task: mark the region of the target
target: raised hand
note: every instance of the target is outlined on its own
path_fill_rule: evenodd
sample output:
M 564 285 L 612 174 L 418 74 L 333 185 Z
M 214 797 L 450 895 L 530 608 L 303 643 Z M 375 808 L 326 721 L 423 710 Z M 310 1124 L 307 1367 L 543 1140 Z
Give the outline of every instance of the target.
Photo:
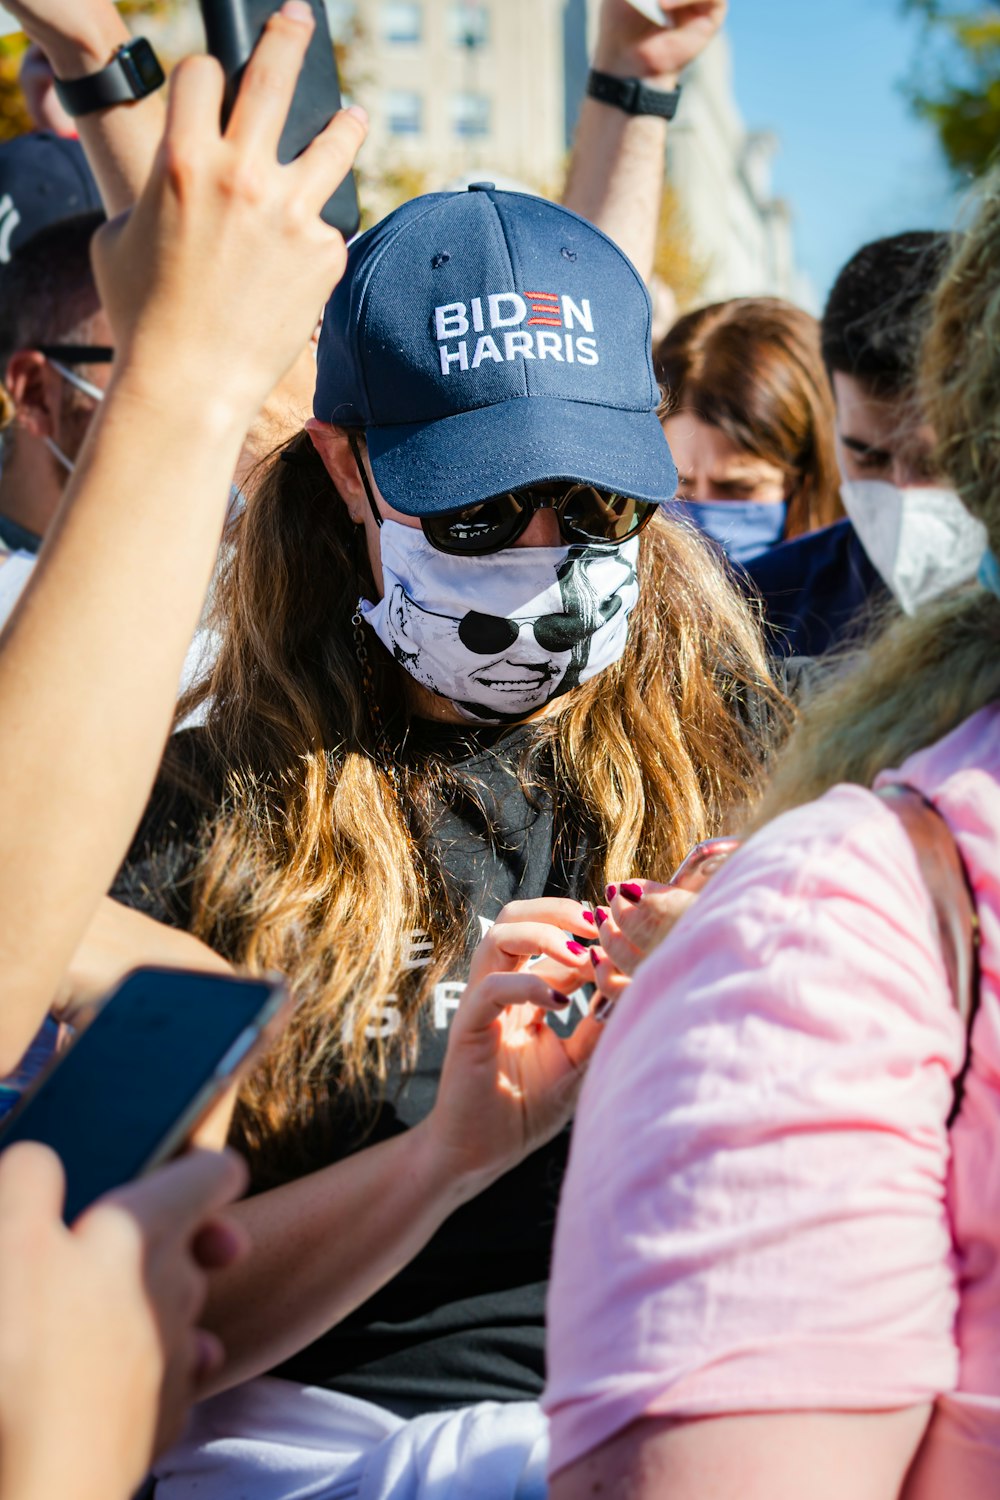
M 94 243 L 95 272 L 122 358 L 177 343 L 191 363 L 191 379 L 203 379 L 206 366 L 227 403 L 237 402 L 250 420 L 308 342 L 320 312 L 347 264 L 344 238 L 320 219 L 320 210 L 350 168 L 366 133 L 366 116 L 357 109 L 343 110 L 292 164 L 278 165 L 277 148 L 314 23 L 305 0 L 289 0 L 270 20 L 247 69 L 226 131 L 219 129 L 225 77 L 219 64 L 209 57 L 189 57 L 176 68 L 171 79 L 166 135 L 145 189 L 131 213 L 102 230 Z
M 9 0 L 5 0 L 5 9 L 16 18 L 31 40 L 41 46 L 60 76 L 71 77 L 103 66 L 116 48 L 129 38 L 129 30 L 112 0 Z M 83 58 L 89 59 L 92 68 L 78 66 Z
M 624 77 L 640 77 L 665 89 L 675 87 L 680 72 L 699 55 L 720 29 L 727 11 L 727 0 L 658 0 L 668 25 L 659 26 L 645 18 L 628 0 L 604 0 L 600 13 L 598 39 L 594 62 L 597 68 Z

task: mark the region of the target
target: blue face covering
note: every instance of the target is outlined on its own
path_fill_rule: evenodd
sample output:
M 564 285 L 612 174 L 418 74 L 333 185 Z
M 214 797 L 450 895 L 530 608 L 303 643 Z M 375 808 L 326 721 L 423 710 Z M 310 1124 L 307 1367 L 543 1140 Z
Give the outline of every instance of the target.
M 782 540 L 787 516 L 787 504 L 750 501 L 699 501 L 676 500 L 670 508 L 690 520 L 697 528 L 722 547 L 732 561 L 743 565 Z

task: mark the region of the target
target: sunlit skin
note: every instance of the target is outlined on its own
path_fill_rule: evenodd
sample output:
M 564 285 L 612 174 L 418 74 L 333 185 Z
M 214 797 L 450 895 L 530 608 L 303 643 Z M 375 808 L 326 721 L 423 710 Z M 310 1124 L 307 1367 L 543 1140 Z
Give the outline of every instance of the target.
M 780 468 L 734 442 L 719 428 L 704 421 L 692 411 L 682 410 L 666 417 L 663 426 L 679 475 L 677 498 L 690 501 L 749 501 L 767 504 L 778 504 L 789 499 L 790 483 Z
M 372 513 L 347 436 L 342 430 L 311 419 L 307 426 L 312 441 L 349 512 L 352 522 L 364 526 L 370 564 L 379 600 L 384 595 L 384 586 L 378 526 Z M 469 722 L 451 702 L 406 676 L 405 687 L 411 710 L 421 718 L 442 722 L 462 724 Z M 557 518 L 551 509 L 542 509 L 534 514 L 526 530 L 514 543 L 515 547 L 559 547 L 561 542 Z M 362 454 L 381 517 L 411 528 L 420 529 L 419 519 L 397 512 L 383 498 L 372 473 L 367 454 Z M 525 718 L 525 723 L 542 718 L 555 711 L 559 704 L 557 699 Z
M 96 408 L 92 397 L 78 390 L 35 348 L 15 351 L 4 373 L 4 382 L 16 409 L 13 443 L 8 443 L 0 483 L 0 513 L 42 536 L 46 531 L 60 503 L 67 476 L 65 469 L 43 443 L 46 437 L 54 441 L 71 462 L 77 458 Z M 73 330 L 73 342 L 113 347 L 113 335 L 106 314 L 100 308 Z M 73 371 L 103 391 L 111 378 L 111 364 L 75 365 Z
M 878 396 L 859 378 L 836 371 L 832 378 L 837 411 L 839 461 L 844 479 L 852 481 L 868 480 L 889 483 L 901 488 L 939 486 L 942 479 L 933 459 L 934 435 L 932 427 L 915 419 L 912 391 L 895 396 Z

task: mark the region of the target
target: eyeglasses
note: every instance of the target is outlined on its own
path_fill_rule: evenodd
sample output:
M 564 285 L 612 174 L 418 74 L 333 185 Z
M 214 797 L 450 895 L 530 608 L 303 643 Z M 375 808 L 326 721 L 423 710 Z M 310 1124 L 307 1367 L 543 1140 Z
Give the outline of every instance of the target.
M 53 344 L 51 345 L 38 345 L 38 351 L 48 359 L 58 361 L 68 365 L 110 363 L 114 358 L 115 350 L 108 346 L 77 344 Z
M 658 507 L 653 503 L 645 502 L 582 483 L 568 485 L 556 482 L 504 493 L 459 510 L 420 518 L 420 526 L 431 545 L 445 554 L 474 556 L 494 554 L 511 546 L 525 533 L 535 513 L 548 508 L 554 512 L 563 542 L 613 548 L 639 534 L 650 521 Z M 350 441 L 372 511 L 379 526 L 382 522 L 356 438 Z

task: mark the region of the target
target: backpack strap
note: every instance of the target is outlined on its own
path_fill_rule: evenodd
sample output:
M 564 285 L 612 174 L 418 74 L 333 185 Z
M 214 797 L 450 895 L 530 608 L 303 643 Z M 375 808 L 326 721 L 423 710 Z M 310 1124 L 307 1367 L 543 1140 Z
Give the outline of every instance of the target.
M 890 783 L 874 792 L 896 815 L 912 843 L 922 877 L 934 908 L 942 954 L 954 1003 L 966 1026 L 966 1048 L 962 1066 L 954 1082 L 953 1103 L 947 1124 L 951 1126 L 959 1114 L 971 1059 L 971 1034 L 980 999 L 980 926 L 973 887 L 959 847 L 941 811 L 915 787 L 902 783 Z

